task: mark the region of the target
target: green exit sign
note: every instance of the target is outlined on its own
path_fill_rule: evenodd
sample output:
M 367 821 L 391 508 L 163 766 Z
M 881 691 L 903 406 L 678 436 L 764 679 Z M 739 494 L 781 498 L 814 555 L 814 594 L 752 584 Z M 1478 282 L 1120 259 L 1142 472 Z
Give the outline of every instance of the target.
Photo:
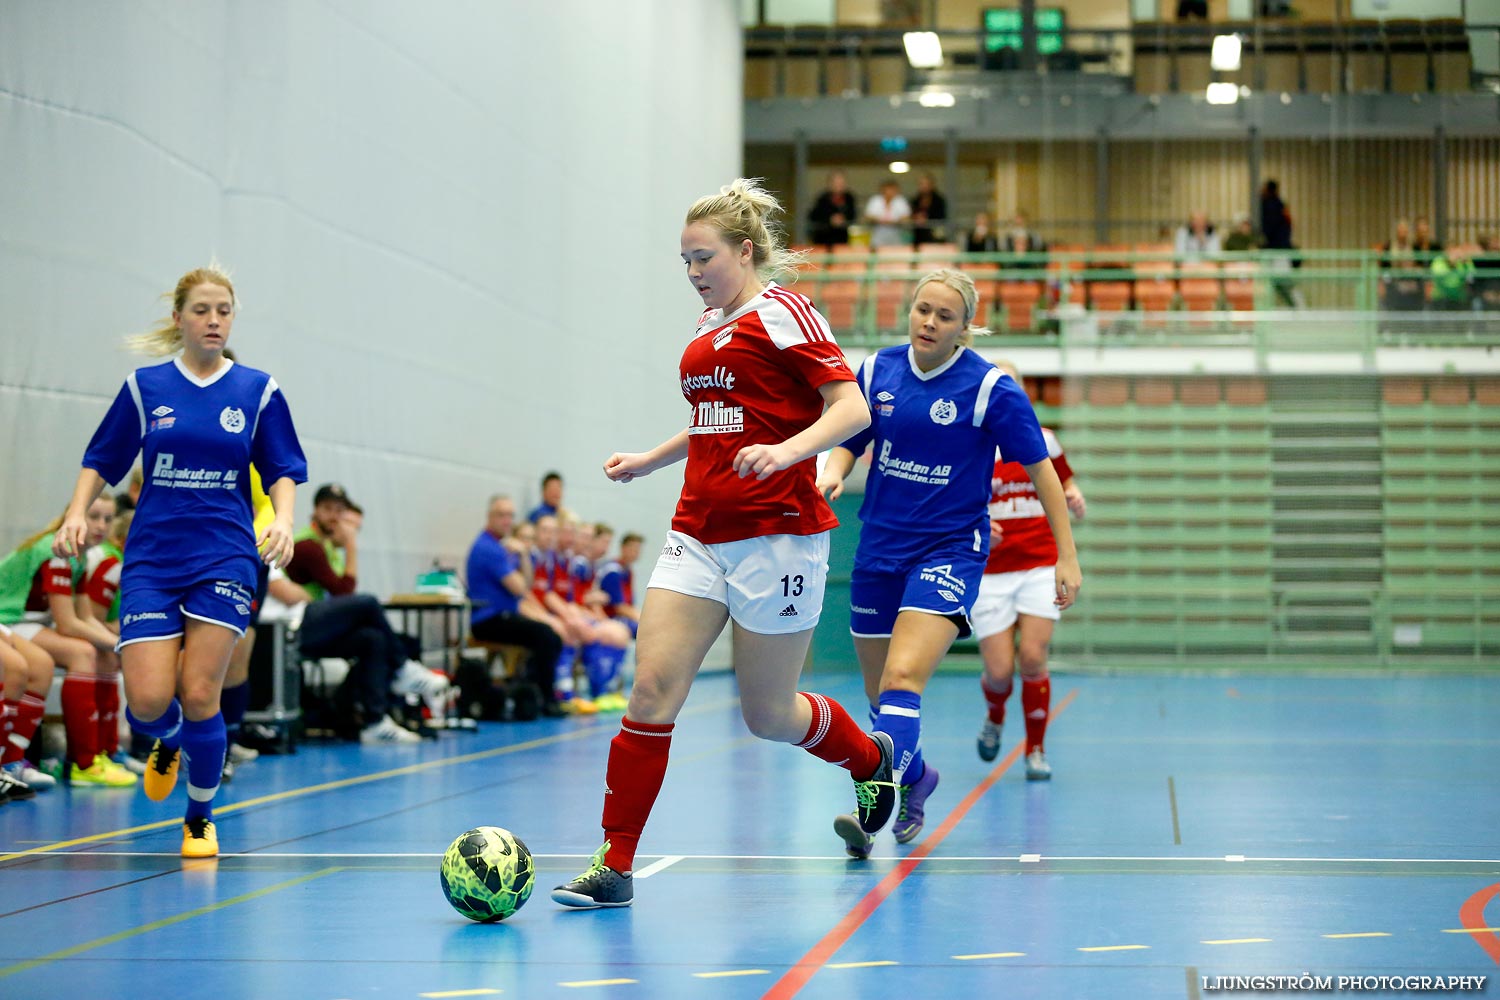
M 985 50 L 992 52 L 1002 49 L 1022 49 L 1024 26 L 1022 10 L 1015 8 L 986 8 L 982 14 L 982 27 Z M 1062 8 L 1036 8 L 1034 20 L 1038 53 L 1044 55 L 1063 50 L 1066 25 L 1065 14 Z

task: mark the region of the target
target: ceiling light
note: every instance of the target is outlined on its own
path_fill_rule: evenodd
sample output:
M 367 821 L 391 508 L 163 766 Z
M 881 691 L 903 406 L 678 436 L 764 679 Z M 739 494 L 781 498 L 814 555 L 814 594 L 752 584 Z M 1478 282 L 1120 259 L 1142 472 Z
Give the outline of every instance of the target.
M 906 161 L 898 161 L 890 162 L 889 168 L 892 173 L 899 174 L 904 174 L 910 171 L 910 164 Z
M 939 36 L 934 32 L 906 32 L 903 36 L 904 47 L 911 67 L 922 69 L 940 68 L 943 64 L 942 46 Z
M 1238 85 L 1228 82 L 1215 82 L 1208 84 L 1206 92 L 1206 99 L 1209 104 L 1218 105 L 1227 105 L 1236 103 L 1241 95 Z
M 922 92 L 919 97 L 919 102 L 921 106 L 930 108 L 949 107 L 955 106 L 956 100 L 954 94 L 944 91 Z
M 1239 36 L 1232 34 L 1216 35 L 1212 43 L 1211 56 L 1211 68 L 1216 71 L 1231 72 L 1239 70 L 1241 63 L 1241 41 Z

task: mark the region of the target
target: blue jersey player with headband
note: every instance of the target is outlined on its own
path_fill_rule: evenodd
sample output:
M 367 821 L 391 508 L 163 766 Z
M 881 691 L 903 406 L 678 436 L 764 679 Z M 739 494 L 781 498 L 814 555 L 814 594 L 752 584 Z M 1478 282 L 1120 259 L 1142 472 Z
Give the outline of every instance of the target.
M 153 332 L 134 339 L 134 346 L 150 354 L 176 354 L 170 360 L 132 371 L 87 447 L 73 496 L 54 542 L 55 555 L 77 555 L 86 534 L 85 511 L 106 485 L 124 479 L 139 453 L 146 476 L 131 528 L 130 556 L 121 575 L 120 648 L 131 727 L 155 739 L 143 782 L 148 798 L 164 801 L 175 785 L 181 759 L 188 772 L 183 857 L 214 857 L 219 849 L 211 812 L 226 752 L 226 732 L 219 701 L 231 652 L 249 622 L 259 559 L 276 566 L 290 559 L 295 485 L 306 481 L 306 464 L 286 402 L 274 378 L 223 357 L 237 308 L 232 285 L 225 275 L 210 266 L 184 274 L 173 291 L 173 317 Z M 258 538 L 253 528 L 249 467 L 253 462 L 265 482 L 276 517 Z
M 1030 401 L 1021 386 L 967 346 L 978 297 L 972 280 L 960 271 L 941 269 L 924 276 L 917 284 L 909 317 L 910 344 L 886 348 L 867 358 L 858 371 L 858 382 L 871 407 L 872 425 L 833 450 L 817 486 L 836 498 L 857 457 L 873 444 L 874 452 L 860 515 L 862 527 L 851 579 L 851 629 L 877 731 L 887 732 L 896 747 L 892 786 L 878 791 L 894 800 L 899 788 L 899 810 L 860 808 L 858 816 L 897 814 L 891 830 L 902 844 L 916 838 L 923 826 L 925 801 L 938 784 L 938 772 L 921 754 L 921 694 L 953 640 L 970 634 L 968 616 L 980 586 L 990 547 L 989 505 L 996 450 L 1028 469 L 1058 545 L 1057 605 L 1067 608 L 1080 592 L 1081 575 L 1068 520 L 1066 500 Z M 835 827 L 853 858 L 867 858 L 880 824 L 863 825 L 854 814 L 837 817 Z

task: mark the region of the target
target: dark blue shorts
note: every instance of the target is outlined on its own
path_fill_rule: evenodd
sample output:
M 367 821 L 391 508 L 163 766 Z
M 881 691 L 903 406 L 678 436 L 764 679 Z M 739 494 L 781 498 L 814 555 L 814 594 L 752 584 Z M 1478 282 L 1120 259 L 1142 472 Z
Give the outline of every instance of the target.
M 856 558 L 850 585 L 851 633 L 858 637 L 889 637 L 897 616 L 901 611 L 915 611 L 952 618 L 958 626 L 960 639 L 970 634 L 969 614 L 977 597 L 988 554 L 973 551 L 970 539 L 956 539 L 951 544 L 938 547 L 906 565 Z
M 122 582 L 120 613 L 120 639 L 116 649 L 137 642 L 176 638 L 184 633 L 184 619 L 189 618 L 222 626 L 239 635 L 243 634 L 250 620 L 256 582 L 252 573 L 238 580 L 229 572 L 184 584 L 169 585 L 149 578 L 136 577 Z

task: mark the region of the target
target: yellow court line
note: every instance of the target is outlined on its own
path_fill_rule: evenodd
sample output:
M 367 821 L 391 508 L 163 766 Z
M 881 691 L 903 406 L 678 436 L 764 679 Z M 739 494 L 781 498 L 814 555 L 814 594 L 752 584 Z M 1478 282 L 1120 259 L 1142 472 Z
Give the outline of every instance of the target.
M 64 949 L 0 969 L 0 979 L 5 977 L 160 929 L 203 915 L 245 902 L 343 870 L 339 867 L 330 867 L 208 905 L 187 911 L 146 924 Z
M 1371 938 L 1380 937 L 1387 937 L 1392 936 L 1388 933 L 1384 932 L 1364 932 L 1360 933 L 1326 934 L 1321 936 L 1330 939 Z
M 883 960 L 881 961 L 853 962 L 841 963 L 833 963 L 826 966 L 827 968 L 834 969 L 867 968 L 870 967 L 893 966 L 898 965 L 898 962 L 890 960 Z
M 1148 950 L 1150 946 L 1136 944 L 1132 945 L 1103 946 L 1087 947 L 1081 947 L 1076 950 L 1082 952 L 1105 952 L 1131 950 Z
M 1481 927 L 1477 928 L 1442 929 L 1442 933 L 1461 934 L 1500 933 L 1500 927 Z
M 215 813 L 221 815 L 269 803 L 288 800 L 317 793 L 358 786 L 372 782 L 499 756 L 596 734 L 600 727 L 591 727 L 498 748 L 420 763 L 383 771 L 265 795 L 243 801 L 215 807 Z M 180 825 L 183 820 L 176 818 L 57 842 L 20 853 L 0 854 L 0 863 L 31 855 L 59 851 L 72 847 Z
M 769 970 L 759 969 L 747 969 L 727 971 L 692 973 L 696 978 L 719 978 L 769 974 Z
M 472 989 L 421 993 L 419 996 L 425 998 L 445 998 L 500 994 L 502 990 L 491 988 Z
M 1231 939 L 1205 940 L 1199 943 L 1209 945 L 1225 945 L 1255 943 L 1269 943 L 1273 939 L 1261 938 Z
M 637 984 L 637 980 L 625 978 L 618 979 L 609 979 L 586 981 L 558 982 L 559 986 L 575 988 L 615 985 Z
M 1002 958 L 1017 957 L 1024 957 L 1025 953 L 1015 952 L 1003 952 L 999 953 L 960 955 L 950 956 L 955 960 L 976 960 Z

